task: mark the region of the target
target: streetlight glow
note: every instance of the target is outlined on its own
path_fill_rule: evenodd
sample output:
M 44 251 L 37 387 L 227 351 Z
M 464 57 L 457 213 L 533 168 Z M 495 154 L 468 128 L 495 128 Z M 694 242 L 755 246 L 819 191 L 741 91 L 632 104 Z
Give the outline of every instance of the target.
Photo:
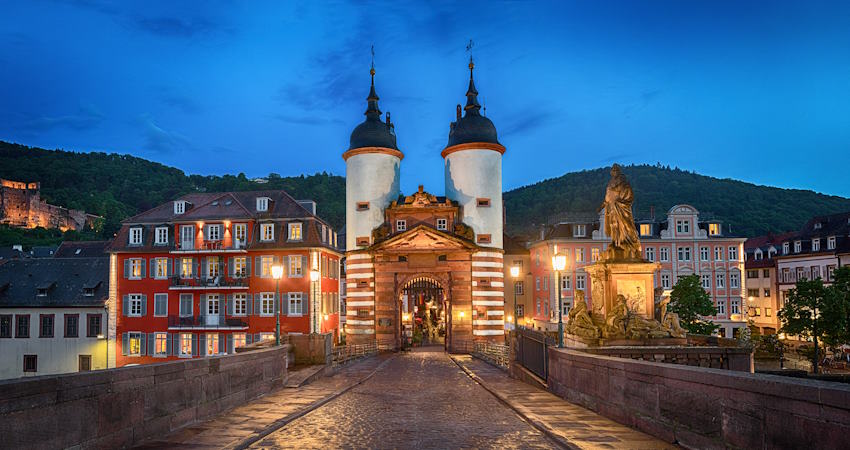
M 519 267 L 515 265 L 510 268 L 510 274 L 512 278 L 518 278 L 519 276 Z
M 562 254 L 557 254 L 552 256 L 552 265 L 554 270 L 559 272 L 565 270 L 567 260 L 566 255 Z
M 282 277 L 283 273 L 283 266 L 278 264 L 274 264 L 276 265 L 272 265 L 271 269 L 272 277 L 277 280 L 278 280 Z
M 310 280 L 311 282 L 315 282 L 319 280 L 320 272 L 317 270 L 314 269 L 310 271 Z

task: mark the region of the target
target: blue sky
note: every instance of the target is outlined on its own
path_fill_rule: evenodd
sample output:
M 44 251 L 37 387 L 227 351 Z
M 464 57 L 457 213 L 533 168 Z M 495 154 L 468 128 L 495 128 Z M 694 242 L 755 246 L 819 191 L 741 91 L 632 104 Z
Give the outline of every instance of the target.
M 322 171 L 345 174 L 341 153 L 347 148 L 350 131 L 363 119 L 369 82 L 370 45 L 375 44 L 378 93 L 382 110 L 391 112 L 402 152 L 402 190 L 410 193 L 420 183 L 433 193 L 443 193 L 442 151 L 457 104 L 463 102 L 468 78 L 466 42 L 473 38 L 477 89 L 505 147 L 503 183 L 507 189 L 578 170 L 618 163 L 662 163 L 709 175 L 850 196 L 847 168 L 850 164 L 850 2 L 631 1 L 483 2 L 191 2 L 0 1 L 0 139 L 47 148 L 128 153 L 203 174 L 245 173 L 254 177 L 273 172 L 289 175 Z

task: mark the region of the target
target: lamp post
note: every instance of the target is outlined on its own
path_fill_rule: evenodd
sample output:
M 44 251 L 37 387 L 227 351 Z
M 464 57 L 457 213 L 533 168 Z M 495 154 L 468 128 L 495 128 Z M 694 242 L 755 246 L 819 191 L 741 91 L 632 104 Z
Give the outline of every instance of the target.
M 520 274 L 520 270 L 518 265 L 515 265 L 510 268 L 510 272 L 511 276 L 514 280 L 514 302 L 513 321 L 514 329 L 516 332 L 518 328 L 517 321 L 517 315 L 518 311 L 517 306 L 517 288 L 518 278 Z
M 320 272 L 313 268 L 310 272 L 310 280 L 312 288 L 313 296 L 313 314 L 314 332 L 318 334 L 321 330 L 320 324 L 318 320 L 320 316 L 319 308 L 317 302 L 317 292 L 316 285 L 319 280 L 320 276 Z
M 275 331 L 275 342 L 278 347 L 280 344 L 280 304 L 281 300 L 280 298 L 279 281 L 282 276 L 283 272 L 283 266 L 278 264 L 274 264 L 271 268 L 272 275 L 275 280 L 276 285 L 275 308 L 274 307 L 276 324 Z
M 564 348 L 563 335 L 564 331 L 563 326 L 562 312 L 563 312 L 561 287 L 560 284 L 560 272 L 564 270 L 566 266 L 566 255 L 557 253 L 552 256 L 552 265 L 556 275 L 556 285 L 558 304 L 558 348 Z

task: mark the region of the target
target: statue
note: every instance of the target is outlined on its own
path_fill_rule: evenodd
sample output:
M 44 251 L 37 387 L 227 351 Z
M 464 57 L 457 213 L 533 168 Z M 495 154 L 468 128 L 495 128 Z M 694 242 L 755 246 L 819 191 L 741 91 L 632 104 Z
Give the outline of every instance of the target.
M 661 323 L 662 329 L 666 330 L 673 338 L 682 338 L 686 337 L 686 331 L 681 327 L 678 313 L 668 312 L 667 307 L 671 300 L 670 297 L 665 297 L 661 302 L 661 312 L 660 317 L 662 318 Z
M 577 291 L 575 305 L 569 312 L 568 316 L 567 333 L 585 338 L 594 339 L 599 338 L 600 330 L 596 327 L 587 311 L 587 305 L 585 300 L 583 291 Z
M 623 174 L 618 164 L 613 164 L 611 171 L 611 178 L 607 186 L 604 202 L 602 206 L 605 210 L 604 218 L 605 233 L 612 239 L 608 259 L 614 259 L 618 257 L 630 259 L 639 259 L 641 254 L 641 248 L 632 213 L 632 206 L 634 195 L 632 188 Z
M 617 300 L 611 311 L 608 312 L 605 317 L 606 322 L 602 331 L 603 337 L 610 339 L 615 338 L 620 338 L 625 337 L 626 327 L 626 321 L 628 314 L 628 310 L 625 297 L 622 295 L 618 295 Z

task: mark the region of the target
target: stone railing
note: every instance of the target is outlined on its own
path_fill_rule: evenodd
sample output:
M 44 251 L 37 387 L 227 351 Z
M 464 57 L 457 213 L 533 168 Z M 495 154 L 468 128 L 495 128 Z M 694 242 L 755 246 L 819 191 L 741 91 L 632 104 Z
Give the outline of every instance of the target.
M 378 353 L 378 347 L 376 341 L 364 344 L 358 344 L 342 345 L 334 347 L 332 351 L 332 366 L 338 366 L 368 356 L 374 355 Z
M 223 356 L 160 363 L 62 375 L 0 381 L 0 435 L 4 449 L 107 448 L 131 447 L 150 437 L 159 436 L 199 420 L 206 419 L 282 386 L 287 377 L 287 345 L 256 351 Z
M 595 355 L 580 351 L 549 348 L 549 367 L 548 388 L 557 395 L 619 422 L 687 448 L 798 448 L 817 449 L 850 448 L 850 386 L 840 383 L 795 379 L 779 376 L 667 364 Z
M 722 347 L 662 346 L 612 346 L 581 349 L 583 352 L 606 356 L 642 360 L 663 363 L 703 367 L 736 371 L 753 372 L 753 362 L 752 349 L 737 347 Z

